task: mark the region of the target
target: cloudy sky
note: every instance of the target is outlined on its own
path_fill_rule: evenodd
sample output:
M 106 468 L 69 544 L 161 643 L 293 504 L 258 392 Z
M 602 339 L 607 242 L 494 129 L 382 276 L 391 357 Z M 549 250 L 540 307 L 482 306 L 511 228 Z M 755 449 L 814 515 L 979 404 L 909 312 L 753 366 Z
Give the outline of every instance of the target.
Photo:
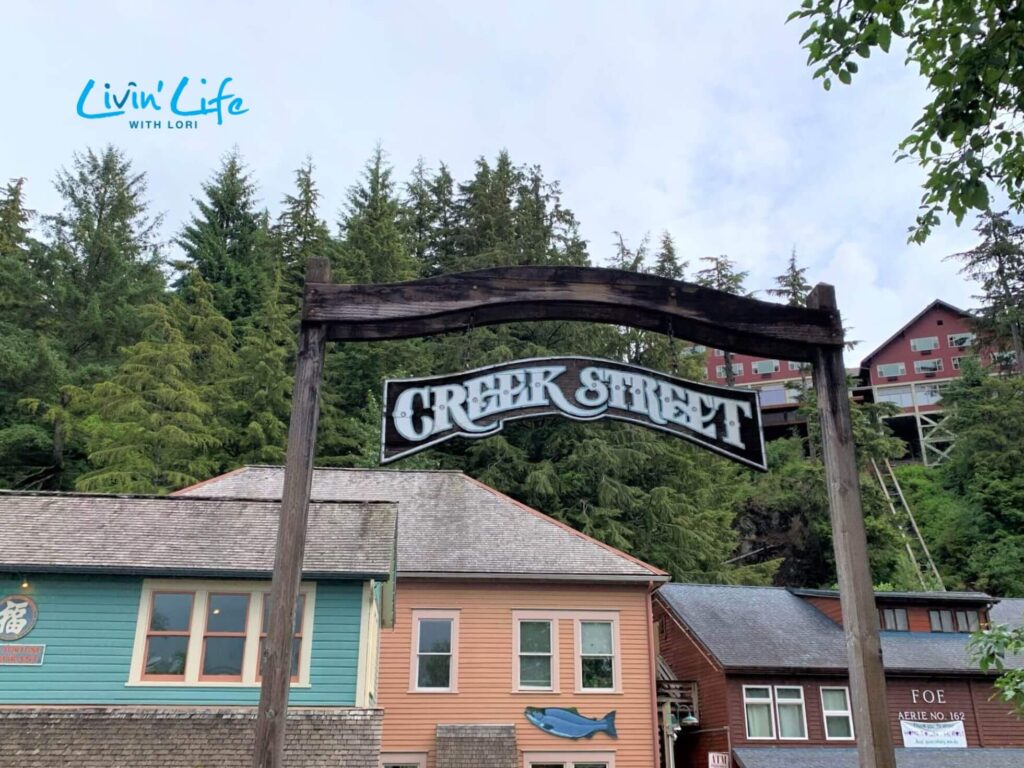
M 943 257 L 975 243 L 972 231 L 946 224 L 922 247 L 905 243 L 920 195 L 921 169 L 893 162 L 893 150 L 912 125 L 926 96 L 922 83 L 897 55 L 869 59 L 852 87 L 837 86 L 828 94 L 812 79 L 798 42 L 801 27 L 783 22 L 798 0 L 707 2 L 533 2 L 201 2 L 126 0 L 122 2 L 11 3 L 5 8 L 0 45 L 15 68 L 1 84 L 0 178 L 27 176 L 30 206 L 46 213 L 57 206 L 51 178 L 76 150 L 113 143 L 123 147 L 148 176 L 154 209 L 166 212 L 165 237 L 172 237 L 190 211 L 191 199 L 222 154 L 237 144 L 256 172 L 263 201 L 273 212 L 290 185 L 292 171 L 308 153 L 314 157 L 329 219 L 334 219 L 347 189 L 379 140 L 403 179 L 419 156 L 431 165 L 446 161 L 458 178 L 470 174 L 475 159 L 506 147 L 517 162 L 537 163 L 562 184 L 566 204 L 579 216 L 595 264 L 607 261 L 616 229 L 635 245 L 645 233 L 671 232 L 686 259 L 726 253 L 751 272 L 750 288 L 767 288 L 795 245 L 813 281 L 834 282 L 846 321 L 863 342 L 847 361 L 858 360 L 936 296 L 967 307 L 972 290 Z M 217 82 L 227 76 L 250 112 L 187 132 L 130 130 L 124 119 L 84 120 L 76 115 L 75 103 L 89 78 L 119 86 L 132 80 L 151 90 L 158 79 L 173 83 L 183 76 Z

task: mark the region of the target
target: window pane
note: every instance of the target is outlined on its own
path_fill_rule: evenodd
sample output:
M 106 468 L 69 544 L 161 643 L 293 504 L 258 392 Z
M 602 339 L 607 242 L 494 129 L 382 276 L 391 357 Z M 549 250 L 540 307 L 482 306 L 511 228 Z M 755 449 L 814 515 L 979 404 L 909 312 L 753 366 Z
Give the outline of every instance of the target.
M 602 762 L 598 763 L 594 762 L 580 763 L 582 762 L 573 762 L 573 768 L 607 768 L 608 763 Z
M 419 651 L 426 653 L 449 653 L 451 649 L 451 636 L 452 622 L 448 619 L 433 620 L 429 619 L 422 619 L 419 623 Z
M 521 656 L 520 661 L 520 685 L 524 686 L 545 687 L 551 687 L 551 660 L 549 656 Z
M 602 657 L 583 657 L 582 661 L 582 682 L 584 688 L 595 688 L 610 689 L 614 687 L 613 668 L 612 658 Z
M 747 703 L 746 708 L 747 729 L 749 737 L 758 738 L 771 738 L 773 734 L 772 727 L 771 709 L 769 704 L 751 704 Z
M 783 699 L 798 700 L 802 700 L 802 689 L 798 688 L 786 688 L 780 687 L 776 689 L 776 698 L 781 700 Z
M 582 643 L 581 650 L 583 654 L 612 654 L 612 628 L 610 622 L 581 622 Z
M 445 655 L 441 656 L 419 656 L 417 687 L 424 688 L 449 688 L 451 656 Z
M 930 627 L 931 631 L 936 632 L 941 631 L 942 627 L 941 622 L 938 611 L 929 611 Z
M 150 625 L 150 629 L 156 631 L 185 631 L 189 628 L 193 594 L 155 593 L 153 597 L 153 607 Z
M 244 652 L 245 639 L 240 637 L 210 637 L 205 640 L 205 649 L 202 668 L 202 675 L 220 675 L 241 676 L 242 660 Z
M 296 608 L 296 612 L 293 630 L 294 634 L 300 634 L 302 627 L 302 620 L 304 613 L 304 604 L 305 596 L 301 594 L 297 597 Z M 270 594 L 265 594 L 264 597 L 262 621 L 262 633 L 266 634 L 268 631 L 272 603 Z
M 806 733 L 804 723 L 803 708 L 802 704 L 778 704 L 779 734 L 780 738 L 806 738 Z
M 908 631 L 909 629 L 907 609 L 895 609 L 896 619 L 896 629 L 899 631 Z
M 827 734 L 828 738 L 851 738 L 853 734 L 850 720 L 848 716 L 836 716 L 828 715 L 825 719 Z
M 978 611 L 967 611 L 967 631 L 974 632 L 978 631 L 980 628 L 980 620 Z
M 184 674 L 187 652 L 188 638 L 184 636 L 155 636 L 149 638 L 145 674 L 162 674 L 179 675 Z
M 249 595 L 227 594 L 211 594 L 208 601 L 207 626 L 207 632 L 244 632 L 246 628 L 246 623 Z
M 522 621 L 520 625 L 520 651 L 526 653 L 549 653 L 551 649 L 550 633 L 551 629 L 550 622 L 545 621 L 539 622 L 532 622 Z
M 945 610 L 940 612 L 942 624 L 942 631 L 947 632 L 954 632 L 955 628 L 953 622 L 953 616 L 951 611 Z
M 770 689 L 766 687 L 752 687 L 744 689 L 744 696 L 748 699 L 770 699 Z
M 823 709 L 831 711 L 845 711 L 849 708 L 847 706 L 846 691 L 839 689 L 824 689 L 822 692 Z

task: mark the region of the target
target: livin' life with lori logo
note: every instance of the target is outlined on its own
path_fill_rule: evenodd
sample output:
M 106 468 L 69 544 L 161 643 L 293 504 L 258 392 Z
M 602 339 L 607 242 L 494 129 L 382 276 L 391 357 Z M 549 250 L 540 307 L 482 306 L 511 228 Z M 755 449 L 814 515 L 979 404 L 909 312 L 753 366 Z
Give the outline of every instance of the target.
M 200 78 L 197 85 L 186 76 L 182 76 L 173 90 L 166 89 L 164 80 L 158 80 L 154 89 L 146 90 L 135 81 L 129 81 L 122 89 L 113 87 L 109 81 L 99 90 L 95 79 L 89 79 L 79 95 L 76 111 L 80 117 L 90 120 L 117 118 L 128 115 L 128 128 L 139 130 L 197 130 L 204 119 L 216 115 L 216 125 L 223 125 L 225 118 L 242 115 L 249 111 L 241 95 L 227 91 L 233 77 L 222 78 L 215 91 L 206 78 Z M 169 115 L 165 118 L 160 114 L 166 105 Z M 133 114 L 139 119 L 130 119 Z

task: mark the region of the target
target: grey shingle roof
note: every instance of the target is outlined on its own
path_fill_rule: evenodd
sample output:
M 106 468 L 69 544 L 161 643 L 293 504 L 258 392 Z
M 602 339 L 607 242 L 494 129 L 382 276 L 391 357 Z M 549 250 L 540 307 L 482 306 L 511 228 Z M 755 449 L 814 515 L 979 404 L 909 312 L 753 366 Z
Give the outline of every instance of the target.
M 1015 748 L 919 749 L 896 748 L 895 752 L 897 768 L 1019 768 L 1024 765 L 1024 749 Z M 734 750 L 737 768 L 858 768 L 857 753 L 854 748 L 802 747 L 775 747 L 771 748 L 738 748 Z
M 845 671 L 847 667 L 846 645 L 842 628 L 805 600 L 784 588 L 673 584 L 667 584 L 658 589 L 658 596 L 727 670 L 756 669 Z M 884 663 L 887 670 L 955 673 L 980 672 L 967 656 L 966 645 L 969 635 L 954 633 L 884 632 L 881 636 Z M 1007 658 L 1007 666 L 1024 666 L 1024 657 Z
M 268 501 L 68 494 L 21 494 L 0 492 L 0 570 L 39 572 L 72 571 L 76 572 L 137 574 L 267 576 L 273 571 L 279 504 Z M 322 503 L 311 505 L 303 573 L 322 578 L 387 577 L 393 562 L 396 527 L 396 505 L 386 503 Z
M 990 608 L 990 618 L 994 623 L 1007 624 L 1014 626 L 1019 626 L 1024 625 L 1024 598 L 1002 598 L 999 602 Z
M 314 472 L 312 498 L 335 500 L 390 500 L 399 505 L 398 570 L 400 575 L 484 576 L 522 578 L 574 578 L 584 580 L 665 580 L 664 573 L 581 534 L 459 472 L 400 470 L 318 469 Z M 283 483 L 283 467 L 249 466 L 212 479 L 177 493 L 220 497 L 279 498 Z

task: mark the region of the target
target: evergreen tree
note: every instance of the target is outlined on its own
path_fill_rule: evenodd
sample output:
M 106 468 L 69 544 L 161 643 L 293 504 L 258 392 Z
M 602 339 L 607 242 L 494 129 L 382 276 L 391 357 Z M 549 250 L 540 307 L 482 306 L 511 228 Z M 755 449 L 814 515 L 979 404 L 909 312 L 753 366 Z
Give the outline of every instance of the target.
M 146 306 L 141 314 L 149 324 L 142 340 L 126 350 L 125 359 L 111 379 L 76 392 L 75 407 L 82 415 L 81 424 L 93 470 L 82 475 L 76 482 L 77 490 L 142 493 L 163 493 L 198 481 L 224 469 L 222 409 L 216 406 L 216 393 L 225 389 L 227 382 L 218 377 L 235 365 L 221 357 L 230 347 L 230 325 L 205 298 L 196 298 L 191 309 L 181 297 L 173 296 L 167 301 Z
M 706 267 L 698 271 L 696 275 L 697 284 L 735 295 L 750 295 L 745 292 L 744 283 L 750 272 L 736 270 L 736 264 L 725 255 L 715 257 L 702 257 L 701 261 L 707 263 Z M 733 369 L 733 356 L 731 350 L 724 350 L 724 361 L 727 385 L 731 387 L 735 386 L 735 373 Z
M 963 264 L 961 273 L 980 284 L 983 293 L 976 296 L 982 303 L 975 321 L 981 344 L 1003 353 L 1010 352 L 1011 365 L 1004 366 L 1018 372 L 1024 371 L 1024 227 L 1014 224 L 1005 213 L 988 213 L 981 218 L 976 230 L 983 238 L 983 242 L 971 250 L 951 256 Z
M 269 290 L 273 279 L 273 268 L 270 241 L 263 216 L 256 206 L 256 188 L 237 148 L 224 157 L 220 167 L 211 180 L 203 184 L 203 197 L 195 199 L 197 210 L 177 241 L 185 257 L 177 266 L 184 273 L 177 286 L 181 289 L 192 273 L 200 277 L 212 287 L 216 310 L 232 322 L 250 317 Z
M 656 275 L 676 280 L 684 280 L 688 262 L 679 260 L 674 243 L 669 233 L 665 231 L 662 235 L 659 250 L 655 257 L 655 263 L 652 271 Z
M 276 285 L 276 273 L 268 292 L 288 300 L 297 313 L 300 302 L 306 266 L 310 258 L 328 258 L 337 270 L 337 250 L 326 223 L 320 218 L 318 210 L 321 196 L 313 177 L 314 165 L 309 157 L 295 172 L 295 192 L 285 196 L 283 201 L 284 209 L 280 216 L 274 232 L 280 253 L 283 285 Z M 265 304 L 265 297 L 260 297 L 260 301 Z
M 798 266 L 796 250 L 794 246 L 788 261 L 786 271 L 782 274 L 777 276 L 773 279 L 777 287 L 766 289 L 769 295 L 784 299 L 788 305 L 801 307 L 806 306 L 806 298 L 812 287 L 807 281 L 805 275 L 807 268 Z

